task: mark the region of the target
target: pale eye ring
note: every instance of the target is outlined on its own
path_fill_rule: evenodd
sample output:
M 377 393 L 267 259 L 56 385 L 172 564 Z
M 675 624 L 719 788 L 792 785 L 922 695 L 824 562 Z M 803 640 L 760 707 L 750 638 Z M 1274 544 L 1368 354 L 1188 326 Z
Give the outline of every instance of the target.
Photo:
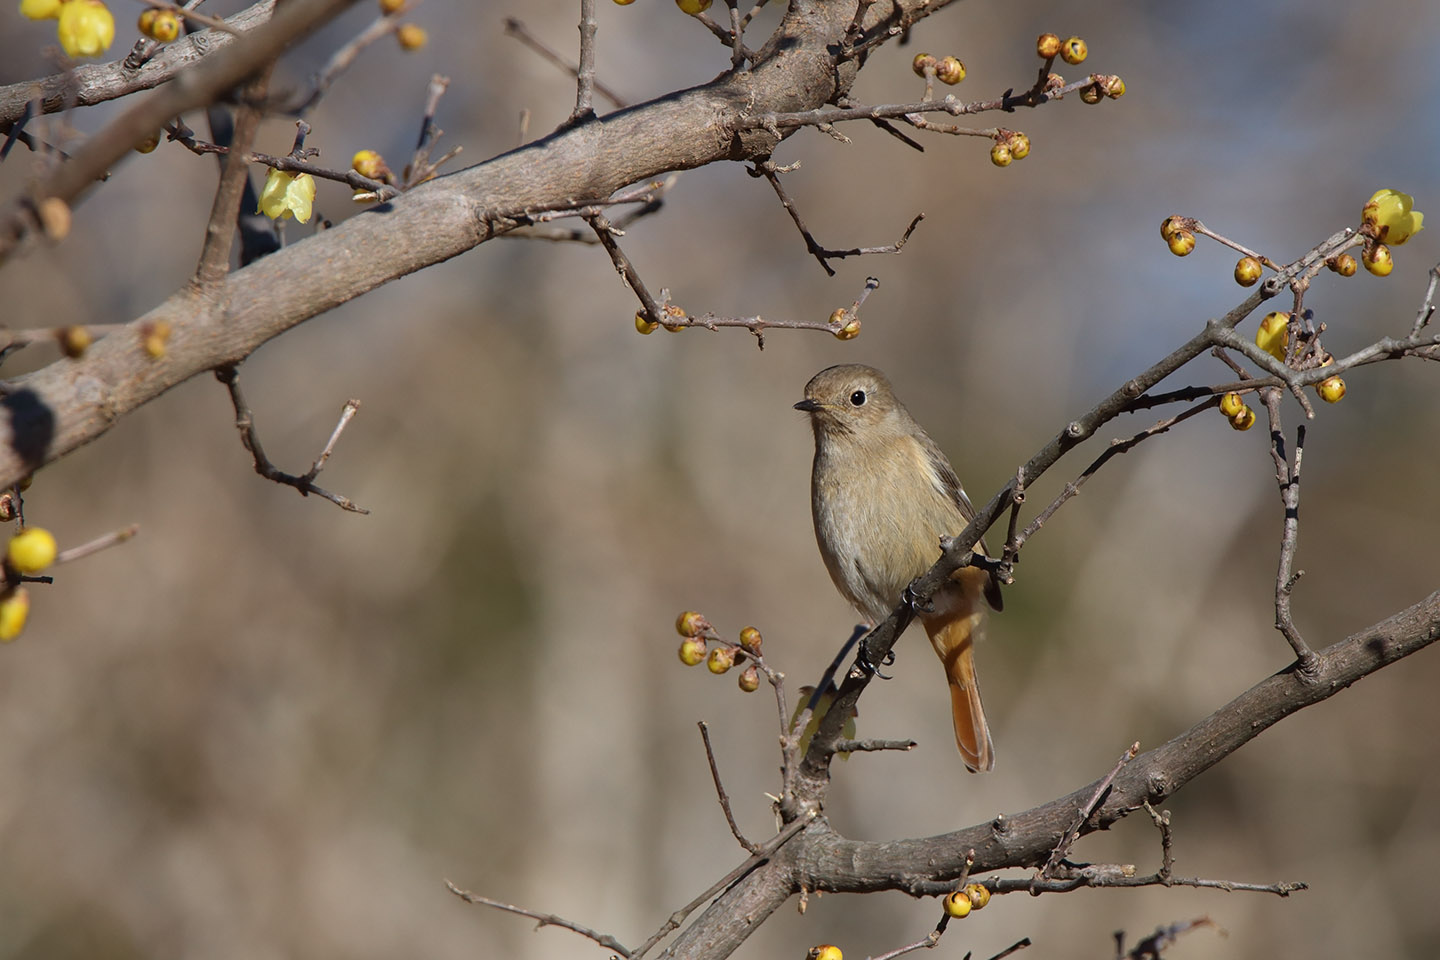
M 867 396 L 864 390 L 857 390 L 850 395 L 849 401 L 852 405 L 858 407 L 864 405 L 867 400 Z

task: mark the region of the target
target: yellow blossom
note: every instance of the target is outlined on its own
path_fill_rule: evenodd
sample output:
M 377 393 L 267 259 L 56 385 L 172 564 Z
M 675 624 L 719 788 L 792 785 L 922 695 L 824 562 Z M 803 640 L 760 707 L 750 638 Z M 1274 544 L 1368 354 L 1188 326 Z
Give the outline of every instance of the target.
M 1413 210 L 1414 198 L 1402 192 L 1387 188 L 1375 192 L 1362 210 L 1362 220 L 1377 227 L 1378 239 L 1390 245 L 1403 245 L 1411 236 L 1423 229 L 1423 214 Z
M 40 20 L 45 19 L 58 19 L 62 5 L 61 0 L 21 0 L 19 9 L 22 16 L 32 19 Z
M 0 642 L 8 643 L 18 637 L 23 630 L 28 616 L 29 598 L 27 589 L 22 586 L 8 589 L 0 598 Z
M 98 56 L 107 50 L 114 38 L 115 24 L 113 16 L 101 0 L 69 0 L 62 5 L 58 15 L 58 39 L 65 52 L 72 57 L 91 57 Z
M 310 219 L 315 191 L 315 182 L 309 174 L 296 174 L 271 168 L 261 195 L 257 211 L 273 219 L 284 219 L 292 216 L 300 222 L 305 224 Z
M 1285 360 L 1288 341 L 1288 324 L 1290 314 L 1282 312 L 1271 312 L 1264 317 L 1257 330 L 1255 340 L 1257 345 L 1283 364 Z

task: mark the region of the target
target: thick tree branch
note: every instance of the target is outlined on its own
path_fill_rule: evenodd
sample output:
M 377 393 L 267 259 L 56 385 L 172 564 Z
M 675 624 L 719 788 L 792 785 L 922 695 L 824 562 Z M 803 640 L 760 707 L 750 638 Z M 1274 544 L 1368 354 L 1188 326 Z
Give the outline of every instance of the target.
M 123 59 L 109 63 L 79 66 L 70 72 L 51 76 L 38 82 L 41 112 L 49 114 L 75 106 L 89 106 L 159 86 L 208 55 L 233 44 L 237 37 L 218 31 L 208 30 L 194 33 L 164 47 L 140 67 L 129 67 Z M 0 87 L 0 130 L 24 116 L 29 105 L 36 100 L 36 81 L 25 81 Z M 270 20 L 276 0 L 261 0 L 225 21 L 234 33 L 243 36 Z
M 391 204 L 383 204 L 229 275 L 217 306 L 198 305 L 182 291 L 129 325 L 135 329 L 164 320 L 174 330 L 164 361 L 151 361 L 125 331 L 97 343 L 82 360 L 55 364 L 13 381 L 0 416 L 0 486 L 102 435 L 116 419 L 198 373 L 242 360 L 263 343 L 300 323 L 394 279 L 455 256 L 523 224 L 536 211 L 586 205 L 629 184 L 722 160 L 754 160 L 770 155 L 778 139 L 766 130 L 745 129 L 745 118 L 764 112 L 784 113 L 812 109 L 846 92 L 858 69 L 854 62 L 835 65 L 834 49 L 854 14 L 845 4 L 795 1 L 758 57 L 754 68 L 565 130 L 471 168 L 422 185 Z M 133 109 L 153 129 L 191 101 L 195 85 L 188 82 L 169 87 Z M 343 7 L 348 0 L 293 0 L 274 22 L 305 9 L 317 16 Z M 100 148 L 106 163 L 130 148 L 128 138 L 100 134 L 86 149 Z M 82 168 L 78 161 L 60 168 L 66 182 L 45 188 L 73 196 Z M 201 65 L 207 88 L 220 89 L 218 56 Z M 927 15 L 940 5 L 898 0 L 911 16 Z M 893 11 L 894 3 L 875 3 L 866 22 L 878 22 Z M 274 52 L 269 45 L 255 51 L 248 70 Z
M 1049 803 L 940 836 L 896 841 L 855 841 L 835 834 L 823 817 L 815 818 L 796 840 L 778 851 L 772 861 L 736 882 L 682 933 L 666 952 L 667 956 L 720 958 L 727 956 L 761 923 L 791 896 L 803 890 L 859 893 L 889 890 L 922 897 L 947 894 L 967 868 L 979 872 L 1043 864 L 1076 816 L 1101 787 L 1098 780 Z M 1314 679 L 1302 679 L 1293 665 L 1268 677 L 1169 742 L 1130 761 L 1113 779 L 1108 794 L 1078 830 L 1081 836 L 1109 827 L 1134 811 L 1173 795 L 1191 780 L 1287 716 L 1330 697 L 1364 677 L 1440 640 L 1440 594 L 1439 590 L 1414 605 L 1319 652 Z M 1087 885 L 1084 876 L 1065 882 L 1065 888 Z M 1255 888 L 1279 893 L 1277 884 Z M 1030 880 L 1016 881 L 1029 890 Z

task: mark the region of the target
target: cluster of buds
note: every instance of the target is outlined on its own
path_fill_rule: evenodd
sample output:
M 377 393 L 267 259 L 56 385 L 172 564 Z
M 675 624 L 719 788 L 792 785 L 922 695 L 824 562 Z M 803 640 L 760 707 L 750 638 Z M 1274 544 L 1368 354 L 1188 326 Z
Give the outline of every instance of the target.
M 137 26 L 142 34 L 162 43 L 173 42 L 180 34 L 180 17 L 174 10 L 151 7 L 143 11 L 139 16 Z
M 115 31 L 114 17 L 102 0 L 20 0 L 20 14 L 34 20 L 57 19 L 57 39 L 69 57 L 95 57 L 104 53 L 113 42 Z
M 1250 429 L 1256 421 L 1256 415 L 1253 409 L 1248 406 L 1237 392 L 1229 392 L 1222 397 L 1219 406 L 1220 411 L 1227 419 L 1234 430 L 1243 431 Z
M 1057 55 L 1068 64 L 1077 65 L 1088 57 L 1088 46 L 1082 38 L 1075 36 L 1062 40 L 1058 35 L 1051 33 L 1042 33 L 1037 39 L 1036 51 L 1038 56 L 1051 62 Z
M 749 625 L 740 631 L 738 643 L 722 640 L 706 618 L 696 611 L 685 611 L 678 616 L 675 624 L 677 632 L 683 638 L 678 653 L 681 662 L 688 666 L 695 666 L 704 662 L 711 673 L 721 675 L 738 666 L 745 666 L 738 679 L 738 685 L 743 692 L 753 692 L 759 688 L 760 673 L 756 663 L 745 664 L 761 655 L 762 636 L 756 628 Z
M 7 546 L 4 562 L 4 587 L 0 591 L 0 642 L 7 643 L 17 638 L 23 630 L 27 621 L 30 601 L 27 588 L 23 584 L 23 578 L 38 575 L 54 563 L 57 555 L 57 546 L 54 536 L 46 529 L 28 526 L 12 537 Z
M 1030 152 L 1030 142 L 1027 135 L 1021 132 L 1002 130 L 997 131 L 996 142 L 991 150 L 991 160 L 994 165 L 1001 167 L 1009 166 L 1012 161 L 1024 159 Z
M 1193 224 L 1193 220 L 1177 215 L 1173 215 L 1162 221 L 1161 235 L 1174 255 L 1181 257 L 1187 256 L 1194 250 L 1196 243 L 1196 237 L 1191 228 Z
M 1366 239 L 1361 259 L 1368 272 L 1380 277 L 1388 276 L 1393 271 L 1393 258 L 1390 247 L 1404 244 L 1409 238 L 1423 229 L 1423 213 L 1413 210 L 1414 200 L 1410 195 L 1388 188 L 1376 191 L 1362 209 L 1362 233 Z
M 1080 98 L 1084 103 L 1093 105 L 1099 103 L 1103 98 L 1118 99 L 1126 93 L 1126 83 L 1117 75 L 1091 74 L 1090 83 L 1080 89 Z
M 679 321 L 687 319 L 687 312 L 682 308 L 675 305 L 666 305 L 662 310 L 662 320 L 658 323 L 651 321 L 644 310 L 637 311 L 634 322 L 637 332 L 646 335 L 653 333 L 658 327 L 662 326 L 669 332 L 681 332 L 688 324 L 677 322 L 666 322 L 666 320 Z
M 952 918 L 961 919 L 967 916 L 974 910 L 982 909 L 990 902 L 991 893 L 982 883 L 969 883 L 964 887 L 949 894 L 943 899 L 943 905 L 946 915 Z
M 830 316 L 829 321 L 833 335 L 839 340 L 851 340 L 859 335 L 861 328 L 861 321 L 857 318 L 846 308 L 841 307 L 834 310 Z
M 967 73 L 964 63 L 956 57 L 949 55 L 939 58 L 927 53 L 919 53 L 912 59 L 912 69 L 916 75 L 925 78 L 932 75 L 947 85 L 956 85 L 965 79 Z

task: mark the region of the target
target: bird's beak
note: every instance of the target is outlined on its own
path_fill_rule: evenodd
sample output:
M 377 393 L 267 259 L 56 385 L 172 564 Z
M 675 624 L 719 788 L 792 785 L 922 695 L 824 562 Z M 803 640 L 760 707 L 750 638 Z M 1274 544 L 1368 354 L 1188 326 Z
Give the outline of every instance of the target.
M 794 409 L 804 411 L 808 413 L 813 413 L 822 409 L 824 405 L 810 398 L 806 398 L 792 405 Z

